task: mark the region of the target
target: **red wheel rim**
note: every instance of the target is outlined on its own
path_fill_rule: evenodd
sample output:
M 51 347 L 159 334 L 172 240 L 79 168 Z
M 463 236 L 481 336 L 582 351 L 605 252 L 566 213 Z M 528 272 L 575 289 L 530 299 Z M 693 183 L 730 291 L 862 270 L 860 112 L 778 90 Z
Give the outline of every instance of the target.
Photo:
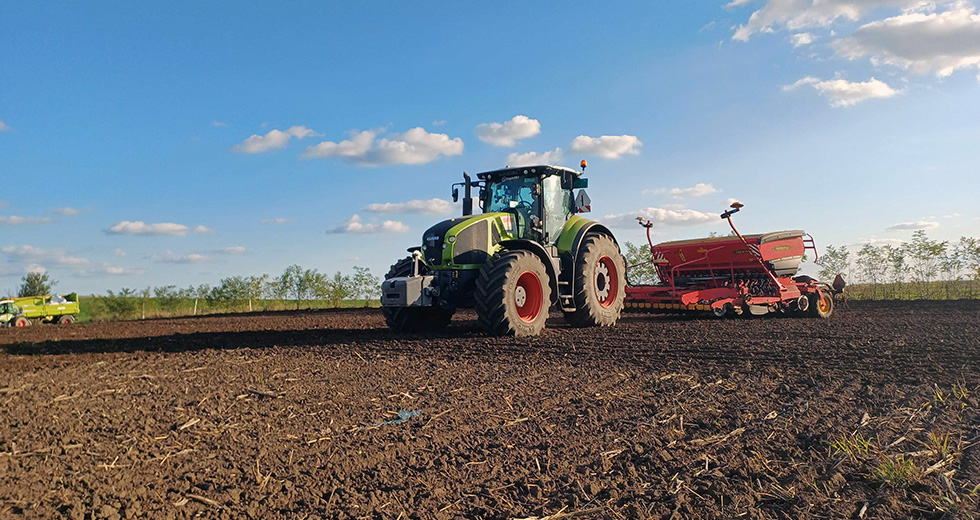
M 20 319 L 19 319 L 15 321 L 15 327 L 26 327 L 27 323 L 26 320 Z
M 620 281 L 616 265 L 612 258 L 603 255 L 597 262 L 594 275 L 595 293 L 601 307 L 606 308 L 611 307 L 616 301 L 618 297 L 619 287 Z
M 543 297 L 543 291 L 540 280 L 536 273 L 529 271 L 525 271 L 519 277 L 515 289 L 515 302 L 518 315 L 522 321 L 530 323 L 536 320 L 540 313 L 542 307 Z

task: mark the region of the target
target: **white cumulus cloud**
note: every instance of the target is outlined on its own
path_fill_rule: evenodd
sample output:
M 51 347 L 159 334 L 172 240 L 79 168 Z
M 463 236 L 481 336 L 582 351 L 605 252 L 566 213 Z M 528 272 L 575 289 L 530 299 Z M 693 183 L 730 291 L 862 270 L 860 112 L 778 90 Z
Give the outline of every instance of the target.
M 514 153 L 509 154 L 505 162 L 505 166 L 514 167 L 541 165 L 554 165 L 561 162 L 563 155 L 563 150 L 559 147 L 552 151 L 540 152 L 529 152 L 520 154 Z
M 176 254 L 169 250 L 167 250 L 163 253 L 155 254 L 150 257 L 154 262 L 159 263 L 186 264 L 195 264 L 208 262 L 212 259 L 205 255 L 198 253 Z
M 794 31 L 812 27 L 827 27 L 839 19 L 855 21 L 877 8 L 888 7 L 910 8 L 922 5 L 923 0 L 767 0 L 764 6 L 753 12 L 748 21 L 735 29 L 732 40 L 748 41 L 753 34 L 762 33 L 769 33 L 782 29 Z M 736 7 L 749 3 L 747 0 L 737 0 L 728 4 L 728 7 Z
M 917 74 L 933 74 L 943 77 L 948 76 L 958 69 L 967 68 L 980 68 L 980 16 L 969 2 L 958 2 L 943 12 L 910 12 L 863 25 L 849 36 L 834 42 L 833 46 L 840 56 L 850 59 L 869 57 L 876 64 L 886 64 L 906 69 Z
M 138 275 L 145 274 L 146 270 L 141 268 L 134 268 L 115 265 L 107 263 L 102 263 L 100 273 L 92 273 L 93 275 L 102 273 L 115 276 Z
M 82 212 L 76 208 L 66 207 L 61 207 L 57 208 L 53 208 L 51 211 L 56 214 L 64 216 L 74 216 L 78 215 Z
M 399 233 L 406 232 L 410 229 L 401 222 L 397 221 L 387 220 L 380 223 L 369 223 L 363 222 L 360 216 L 355 214 L 343 224 L 333 229 L 328 231 L 328 233 L 352 233 L 356 234 L 385 233 L 394 232 Z
M 12 215 L 0 216 L 0 225 L 5 225 L 14 226 L 47 223 L 53 221 L 49 218 L 43 217 L 27 217 Z
M 370 150 L 375 138 L 375 131 L 362 131 L 360 132 L 351 132 L 351 138 L 338 142 L 325 141 L 309 147 L 302 153 L 301 157 L 312 158 L 326 158 L 335 157 L 356 159 L 362 157 Z
M 932 229 L 940 226 L 939 222 L 932 221 L 916 220 L 918 221 L 902 222 L 885 228 L 890 231 L 899 230 L 909 230 Z
M 410 165 L 425 164 L 443 157 L 453 156 L 462 154 L 464 143 L 460 138 L 450 138 L 447 134 L 429 133 L 419 126 L 399 134 L 390 134 L 383 138 L 376 140 L 376 131 L 355 132 L 349 140 L 338 142 L 325 141 L 309 147 L 303 152 L 302 157 L 313 158 L 324 158 L 337 157 L 361 166 L 369 167 L 401 164 Z
M 318 135 L 315 131 L 304 126 L 293 126 L 284 131 L 274 129 L 264 135 L 255 134 L 246 139 L 241 143 L 235 146 L 232 150 L 239 153 L 252 154 L 265 152 L 285 147 L 293 137 L 300 139 Z
M 83 266 L 89 264 L 90 260 L 70 254 L 61 249 L 49 249 L 37 247 L 29 245 L 22 245 L 20 246 L 5 246 L 0 248 L 0 252 L 8 256 L 9 259 L 18 262 L 37 264 L 54 264 L 62 266 Z
M 395 203 L 373 203 L 364 207 L 363 211 L 377 213 L 396 214 L 394 213 L 432 215 L 449 214 L 452 210 L 451 202 L 438 198 L 423 200 L 412 200 L 407 202 Z
M 275 217 L 273 218 L 269 218 L 259 219 L 259 224 L 285 224 L 290 223 L 295 221 L 289 218 L 281 217 Z
M 248 251 L 245 247 L 241 246 L 230 246 L 212 250 L 211 252 L 215 254 L 226 255 L 237 255 L 244 254 Z
M 646 207 L 630 213 L 606 215 L 601 221 L 605 224 L 618 227 L 630 227 L 636 225 L 636 217 L 642 217 L 653 222 L 655 226 L 667 227 L 678 226 L 689 226 L 718 221 L 720 215 L 713 213 L 708 213 L 690 209 L 673 209 L 654 207 Z
M 653 190 L 644 190 L 644 194 L 648 193 L 659 194 L 667 194 L 676 199 L 679 199 L 687 197 L 698 197 L 718 192 L 719 190 L 713 187 L 712 183 L 698 183 L 693 186 L 686 188 L 661 188 Z
M 804 32 L 802 33 L 793 34 L 791 37 L 794 47 L 799 47 L 809 45 L 815 41 L 815 37 L 812 33 Z
M 630 135 L 623 135 L 617 136 L 605 135 L 598 137 L 593 137 L 581 135 L 573 140 L 570 147 L 571 151 L 613 159 L 619 158 L 625 154 L 630 154 L 635 155 L 639 153 L 639 147 L 643 144 L 636 136 Z
M 107 234 L 128 235 L 161 236 L 183 236 L 189 233 L 207 233 L 212 231 L 208 228 L 200 225 L 192 228 L 182 224 L 172 223 L 146 223 L 142 221 L 121 221 L 105 230 Z
M 824 81 L 814 77 L 806 77 L 783 87 L 783 91 L 791 91 L 805 85 L 811 86 L 821 95 L 830 101 L 831 106 L 838 107 L 852 106 L 865 100 L 877 98 L 891 98 L 900 92 L 883 82 L 872 77 L 868 82 L 852 82 L 842 79 L 828 80 Z
M 511 147 L 515 145 L 517 140 L 528 138 L 539 134 L 541 130 L 541 126 L 539 121 L 523 115 L 517 115 L 510 120 L 502 123 L 493 122 L 491 123 L 484 123 L 476 126 L 475 131 L 478 138 L 482 141 L 495 146 Z

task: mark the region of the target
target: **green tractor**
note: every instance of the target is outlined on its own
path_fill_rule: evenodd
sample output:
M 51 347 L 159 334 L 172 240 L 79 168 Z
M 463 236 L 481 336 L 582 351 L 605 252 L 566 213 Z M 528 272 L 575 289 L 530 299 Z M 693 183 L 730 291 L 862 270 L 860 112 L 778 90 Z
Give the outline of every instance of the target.
M 23 327 L 30 326 L 31 322 L 24 314 L 21 308 L 17 305 L 15 301 L 11 299 L 0 301 L 0 327 Z
M 407 249 L 411 255 L 393 264 L 382 285 L 381 307 L 389 327 L 398 332 L 427 332 L 445 329 L 458 308 L 475 308 L 480 324 L 492 335 L 532 336 L 542 332 L 551 306 L 559 306 L 568 322 L 576 326 L 614 326 L 621 314 L 626 287 L 625 263 L 616 240 L 607 227 L 577 215 L 590 211 L 590 200 L 584 190 L 589 181 L 581 176 L 587 164 L 582 160 L 582 171 L 548 165 L 504 169 L 477 174 L 477 182 L 464 172 L 464 182 L 453 185 L 453 199 L 458 202 L 460 186 L 464 191 L 462 216 L 440 222 L 424 232 L 421 245 Z M 480 215 L 473 215 L 472 189 L 479 188 Z

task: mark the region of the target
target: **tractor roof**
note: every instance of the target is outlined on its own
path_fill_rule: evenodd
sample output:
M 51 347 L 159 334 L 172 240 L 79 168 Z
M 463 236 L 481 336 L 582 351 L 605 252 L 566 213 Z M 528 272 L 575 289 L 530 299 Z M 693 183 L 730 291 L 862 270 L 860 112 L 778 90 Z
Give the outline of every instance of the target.
M 0 300 L 0 304 L 10 303 L 14 303 L 14 300 L 9 299 L 7 300 Z
M 507 177 L 524 176 L 544 174 L 551 175 L 565 172 L 570 173 L 577 177 L 581 175 L 581 172 L 566 167 L 546 165 L 531 166 L 508 168 L 485 172 L 477 174 L 477 177 L 484 180 Z

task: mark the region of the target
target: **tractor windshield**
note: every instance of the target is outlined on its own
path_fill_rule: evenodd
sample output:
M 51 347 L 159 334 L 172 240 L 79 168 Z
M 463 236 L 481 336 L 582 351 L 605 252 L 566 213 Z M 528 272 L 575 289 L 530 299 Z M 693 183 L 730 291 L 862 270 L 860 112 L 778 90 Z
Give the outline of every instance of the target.
M 491 212 L 500 212 L 512 208 L 524 208 L 531 215 L 536 215 L 538 211 L 538 202 L 535 192 L 537 184 L 537 179 L 532 177 L 514 177 L 491 184 L 489 196 L 489 207 L 484 211 Z

